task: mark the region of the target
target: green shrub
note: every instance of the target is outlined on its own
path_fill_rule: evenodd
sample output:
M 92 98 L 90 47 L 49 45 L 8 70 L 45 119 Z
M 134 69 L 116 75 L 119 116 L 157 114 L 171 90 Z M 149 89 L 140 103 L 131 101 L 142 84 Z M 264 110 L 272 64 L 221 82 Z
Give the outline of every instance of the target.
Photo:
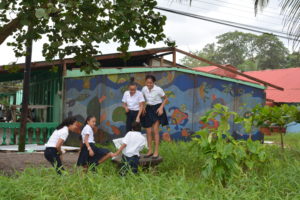
M 198 137 L 193 138 L 200 150 L 205 156 L 205 163 L 202 167 L 202 175 L 206 178 L 215 178 L 225 184 L 227 180 L 235 174 L 241 173 L 245 170 L 252 170 L 256 166 L 266 161 L 266 152 L 264 146 L 257 141 L 255 142 L 250 140 L 244 141 L 243 140 L 239 141 L 233 139 L 229 131 L 230 129 L 230 125 L 229 120 L 234 118 L 236 123 L 241 121 L 241 119 L 236 112 L 229 111 L 228 107 L 218 104 L 216 104 L 213 109 L 207 112 L 201 119 L 203 122 L 207 123 L 211 119 L 219 118 L 219 124 L 218 128 L 212 129 L 204 129 L 197 132 Z

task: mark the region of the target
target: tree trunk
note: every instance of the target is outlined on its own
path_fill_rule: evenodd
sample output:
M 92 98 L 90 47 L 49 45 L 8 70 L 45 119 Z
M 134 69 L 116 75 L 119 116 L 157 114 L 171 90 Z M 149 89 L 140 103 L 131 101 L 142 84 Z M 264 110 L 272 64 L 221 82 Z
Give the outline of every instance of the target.
M 25 145 L 26 129 L 26 125 L 28 113 L 29 93 L 29 88 L 31 69 L 32 47 L 32 40 L 30 35 L 33 29 L 31 25 L 30 27 L 29 25 L 27 33 L 26 53 L 25 67 L 24 71 L 23 90 L 22 104 L 21 121 L 20 133 L 19 140 L 19 144 L 18 149 L 20 152 L 24 152 L 25 150 Z

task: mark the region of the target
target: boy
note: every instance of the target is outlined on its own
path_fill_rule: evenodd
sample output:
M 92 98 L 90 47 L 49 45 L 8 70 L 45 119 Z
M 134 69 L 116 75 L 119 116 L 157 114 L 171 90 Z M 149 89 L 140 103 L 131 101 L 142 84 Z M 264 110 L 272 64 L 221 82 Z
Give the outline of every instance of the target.
M 146 140 L 144 136 L 142 136 L 141 131 L 141 124 L 137 122 L 133 122 L 132 125 L 132 131 L 129 131 L 126 135 L 122 140 L 122 144 L 120 148 L 114 153 L 113 152 L 112 157 L 116 157 L 118 155 L 122 152 L 123 154 L 122 158 L 122 162 L 123 166 L 122 166 L 120 174 L 124 176 L 127 172 L 129 167 L 133 173 L 137 173 L 138 169 L 139 159 L 140 155 L 139 152 L 144 148 L 146 144 Z

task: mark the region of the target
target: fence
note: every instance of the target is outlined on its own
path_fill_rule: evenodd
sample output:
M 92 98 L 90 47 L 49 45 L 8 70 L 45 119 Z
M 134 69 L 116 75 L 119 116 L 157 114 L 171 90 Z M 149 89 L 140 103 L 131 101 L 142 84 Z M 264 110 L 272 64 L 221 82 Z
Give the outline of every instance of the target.
M 49 138 L 54 130 L 58 125 L 58 123 L 52 122 L 41 122 L 36 123 L 27 123 L 26 130 L 26 135 L 25 140 L 26 144 L 44 144 Z M 15 122 L 13 123 L 0 123 L 0 145 L 13 145 L 18 144 L 18 140 L 20 132 L 20 124 L 19 122 Z

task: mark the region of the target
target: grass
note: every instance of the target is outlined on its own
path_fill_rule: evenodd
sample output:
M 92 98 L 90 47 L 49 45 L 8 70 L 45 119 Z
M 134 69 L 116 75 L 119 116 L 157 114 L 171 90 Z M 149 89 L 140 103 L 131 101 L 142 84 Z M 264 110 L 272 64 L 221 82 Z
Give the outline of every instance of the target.
M 52 168 L 29 168 L 22 172 L 18 173 L 13 176 L 0 176 L 0 199 L 26 200 L 55 199 L 78 199 L 91 200 L 95 199 L 122 200 L 132 200 L 151 199 L 155 200 L 176 199 L 248 199 L 300 199 L 300 136 L 294 135 L 287 135 L 284 142 L 290 146 L 283 153 L 278 145 L 266 145 L 268 156 L 270 161 L 265 165 L 231 178 L 225 188 L 221 184 L 212 180 L 206 180 L 201 177 L 201 168 L 204 162 L 201 152 L 191 143 L 161 143 L 161 154 L 165 160 L 157 167 L 141 171 L 138 176 L 119 177 L 117 167 L 112 162 L 107 162 L 100 166 L 96 174 L 91 173 L 85 174 L 80 170 L 76 169 L 69 170 L 68 174 L 61 176 L 56 175 Z M 277 136 L 266 137 L 266 140 L 280 141 Z

